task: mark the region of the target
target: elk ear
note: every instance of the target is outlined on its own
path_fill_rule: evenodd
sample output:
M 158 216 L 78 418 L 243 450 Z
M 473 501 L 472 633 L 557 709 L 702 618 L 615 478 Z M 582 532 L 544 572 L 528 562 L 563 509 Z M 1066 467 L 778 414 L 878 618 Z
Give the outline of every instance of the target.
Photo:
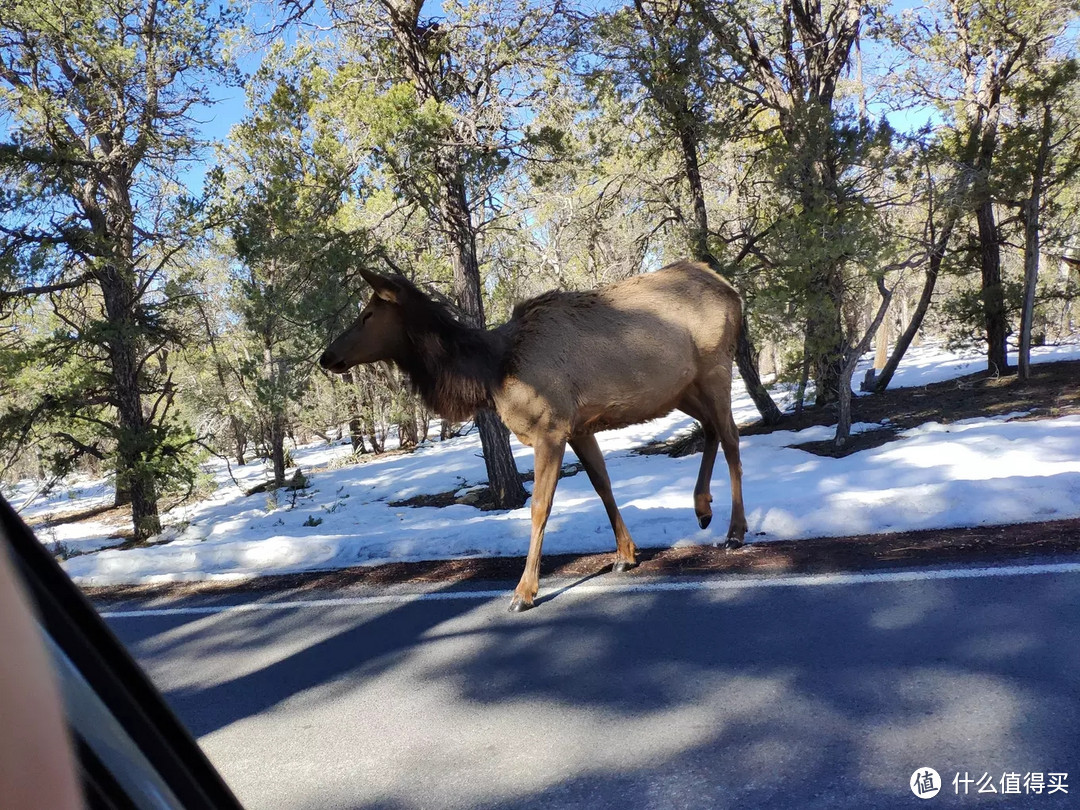
M 371 286 L 375 294 L 382 299 L 391 303 L 398 303 L 400 287 L 396 282 L 389 278 L 362 268 L 360 270 L 361 275 Z

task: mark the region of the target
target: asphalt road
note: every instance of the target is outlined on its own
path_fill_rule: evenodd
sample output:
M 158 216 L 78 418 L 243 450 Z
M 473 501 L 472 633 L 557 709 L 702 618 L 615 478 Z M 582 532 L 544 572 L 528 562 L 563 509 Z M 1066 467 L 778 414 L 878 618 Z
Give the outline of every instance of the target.
M 583 584 L 543 582 L 539 607 L 522 615 L 506 613 L 511 585 L 492 593 L 438 592 L 418 599 L 395 590 L 362 596 L 321 593 L 193 598 L 111 606 L 106 619 L 146 668 L 249 809 L 265 808 L 873 808 L 928 806 L 1065 808 L 1080 806 L 1080 568 L 1074 563 L 1039 573 L 920 572 L 790 580 L 657 580 L 631 591 L 605 587 L 631 582 L 608 574 Z M 1068 793 L 1003 795 L 1012 775 L 1067 773 Z M 946 784 L 923 806 L 908 786 L 914 770 L 934 767 Z M 953 776 L 969 777 L 968 796 L 955 796 Z M 998 792 L 978 794 L 986 785 L 985 773 Z

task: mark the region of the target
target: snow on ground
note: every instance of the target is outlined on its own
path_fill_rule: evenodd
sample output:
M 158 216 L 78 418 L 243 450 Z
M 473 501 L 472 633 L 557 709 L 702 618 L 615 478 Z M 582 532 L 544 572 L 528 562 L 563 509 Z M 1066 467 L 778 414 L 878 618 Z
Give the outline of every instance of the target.
M 957 352 L 948 350 L 941 344 L 929 344 L 908 350 L 889 386 L 893 388 L 923 386 L 975 373 L 986 368 L 985 351 L 974 349 Z M 1053 346 L 1031 347 L 1031 359 L 1032 363 L 1060 361 L 1080 358 L 1080 347 L 1072 343 Z M 853 376 L 853 388 L 857 390 L 865 372 L 873 364 L 873 353 L 867 353 L 859 363 Z M 1018 353 L 1010 350 L 1007 360 L 1014 368 L 1018 362 Z
M 531 525 L 528 508 L 505 512 L 481 512 L 466 504 L 439 508 L 391 507 L 389 501 L 475 486 L 486 478 L 476 433 L 452 440 L 425 445 L 414 453 L 346 465 L 350 446 L 311 445 L 292 452 L 311 484 L 294 498 L 287 491 L 244 497 L 221 464 L 211 468 L 221 485 L 209 499 L 171 511 L 162 544 L 136 549 L 106 549 L 69 558 L 63 566 L 82 585 L 235 578 L 401 561 L 525 554 Z M 902 433 L 899 440 L 840 459 L 818 457 L 789 445 L 830 438 L 834 430 L 823 427 L 742 438 L 744 493 L 751 541 L 1035 521 L 1080 516 L 1080 416 L 1033 421 L 1009 421 L 1007 416 L 944 424 L 929 423 Z M 701 458 L 633 455 L 634 447 L 687 432 L 694 422 L 676 413 L 650 423 L 600 435 L 615 495 L 628 526 L 640 548 L 723 541 L 726 532 L 729 500 L 727 471 L 721 456 L 714 475 L 714 524 L 706 531 L 697 530 L 691 496 Z M 584 472 L 560 480 L 544 545 L 545 554 L 613 551 L 614 542 L 606 515 Z M 910 350 L 892 385 L 922 385 L 976 371 L 982 360 L 948 353 L 937 346 Z M 70 548 L 89 550 L 102 542 L 88 523 L 63 527 Z M 1080 357 L 1080 345 L 1034 349 L 1034 361 Z M 245 489 L 266 477 L 261 462 L 231 470 Z M 737 421 L 750 421 L 756 412 L 740 384 L 733 405 Z M 532 451 L 512 442 L 519 469 L 532 469 Z M 85 481 L 81 486 L 87 498 L 108 497 Z M 44 511 L 55 498 L 31 508 Z
M 73 475 L 46 495 L 42 493 L 42 482 L 25 480 L 10 488 L 4 488 L 2 494 L 27 522 L 57 513 L 82 512 L 110 506 L 114 499 L 114 490 L 110 481 Z M 115 537 L 116 527 L 106 522 L 90 518 L 76 523 L 66 523 L 37 529 L 37 537 L 50 547 L 60 544 L 70 552 L 85 553 L 123 542 Z

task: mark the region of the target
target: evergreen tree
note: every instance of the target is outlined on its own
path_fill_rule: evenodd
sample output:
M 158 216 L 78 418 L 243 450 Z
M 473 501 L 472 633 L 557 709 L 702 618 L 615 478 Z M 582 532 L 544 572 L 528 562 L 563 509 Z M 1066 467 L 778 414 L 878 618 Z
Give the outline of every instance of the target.
M 177 256 L 192 245 L 200 230 L 198 202 L 186 196 L 176 177 L 181 165 L 197 157 L 200 146 L 193 111 L 211 102 L 206 86 L 230 77 L 220 52 L 221 37 L 234 23 L 233 14 L 205 0 L 80 0 L 60 5 L 11 0 L 0 5 L 0 113 L 9 122 L 0 155 L 4 191 L 0 201 L 0 254 L 6 257 L 0 303 L 8 308 L 27 298 L 49 303 L 62 326 L 35 347 L 34 364 L 62 369 L 72 353 L 82 358 L 81 371 L 62 385 L 46 388 L 18 414 L 8 412 L 9 422 L 23 420 L 13 439 L 32 435 L 47 415 L 80 425 L 90 432 L 68 431 L 70 453 L 108 456 L 115 471 L 118 500 L 130 500 L 137 541 L 160 531 L 157 500 L 162 482 L 180 471 L 179 450 L 189 439 L 170 418 L 175 391 L 166 350 L 182 338 L 173 328 L 175 310 L 184 302 L 185 288 L 171 276 Z
M 225 168 L 219 176 L 237 263 L 232 271 L 234 305 L 252 347 L 240 372 L 252 385 L 256 410 L 272 461 L 275 486 L 285 485 L 285 438 L 289 430 L 290 411 L 300 401 L 312 372 L 312 360 L 322 351 L 355 300 L 359 282 L 348 277 L 358 264 L 368 261 L 364 231 L 341 228 L 343 212 L 353 194 L 358 159 L 348 142 L 339 137 L 325 103 L 333 79 L 310 46 L 302 45 L 287 51 L 279 47 L 271 52 L 248 85 L 250 116 L 234 128 L 225 151 Z

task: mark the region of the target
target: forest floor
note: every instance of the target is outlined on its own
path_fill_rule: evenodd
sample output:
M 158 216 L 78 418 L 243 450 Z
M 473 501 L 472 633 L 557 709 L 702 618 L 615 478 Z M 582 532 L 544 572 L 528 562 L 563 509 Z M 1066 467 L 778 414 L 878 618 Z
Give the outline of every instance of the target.
M 627 576 L 678 575 L 819 573 L 960 562 L 989 564 L 1080 552 L 1080 518 L 1043 522 L 759 542 L 748 534 L 746 546 L 733 552 L 709 545 L 639 550 L 639 565 Z M 930 422 L 947 424 L 994 416 L 1030 420 L 1080 414 L 1080 360 L 1038 364 L 1028 382 L 1020 383 L 1015 376 L 995 377 L 983 372 L 920 387 L 889 390 L 882 394 L 853 398 L 853 422 L 882 423 L 882 429 L 859 432 L 840 454 L 829 440 L 796 446 L 828 456 L 844 455 L 879 446 L 897 437 L 898 432 Z M 396 584 L 438 583 L 449 586 L 478 581 L 507 581 L 519 577 L 524 557 L 498 557 L 397 563 L 258 577 L 241 582 L 199 582 L 88 588 L 97 600 L 160 593 L 345 589 Z M 614 554 L 547 554 L 542 563 L 543 577 L 586 578 L 610 571 Z M 808 408 L 798 415 L 787 414 L 781 424 L 769 427 L 756 423 L 740 426 L 741 435 L 757 435 L 779 430 L 796 431 L 812 426 L 836 424 L 835 408 Z M 694 435 L 644 446 L 639 453 L 681 455 L 699 452 Z M 416 505 L 436 506 L 451 493 L 419 496 Z

